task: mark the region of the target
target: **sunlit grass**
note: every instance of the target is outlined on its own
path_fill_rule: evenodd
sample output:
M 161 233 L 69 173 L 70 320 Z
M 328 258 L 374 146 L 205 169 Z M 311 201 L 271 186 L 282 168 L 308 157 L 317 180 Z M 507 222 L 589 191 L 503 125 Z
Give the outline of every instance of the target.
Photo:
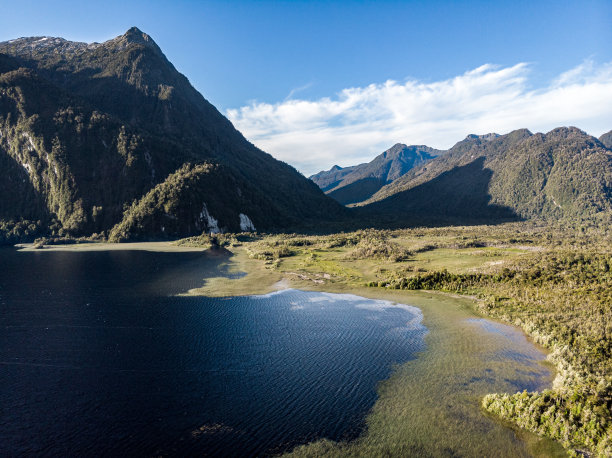
M 612 424 L 610 417 L 612 386 L 611 338 L 612 333 L 612 237 L 606 227 L 576 230 L 520 223 L 498 226 L 459 227 L 386 231 L 361 231 L 320 236 L 288 234 L 253 237 L 250 241 L 228 247 L 234 254 L 231 261 L 248 274 L 239 280 L 212 279 L 202 291 L 217 295 L 270 291 L 282 277 L 285 286 L 332 291 L 357 291 L 365 285 L 377 287 L 366 290 L 377 297 L 395 293 L 389 289 L 427 288 L 474 298 L 469 304 L 486 314 L 522 327 L 528 335 L 549 349 L 558 372 L 553 391 L 528 396 L 499 394 L 487 396 L 483 405 L 489 412 L 537 433 L 559 440 L 570 450 L 590 450 L 601 456 L 612 454 Z M 296 456 L 338 455 L 342 456 L 429 455 L 442 456 L 462 447 L 458 434 L 451 442 L 458 445 L 445 449 L 436 447 L 446 442 L 444 437 L 420 447 L 420 436 L 434 433 L 423 430 L 416 436 L 405 427 L 410 424 L 394 404 L 419 415 L 424 411 L 436 419 L 435 407 L 422 404 L 425 397 L 403 392 L 422 379 L 436 384 L 435 378 L 427 379 L 428 373 L 443 379 L 444 367 L 435 364 L 456 364 L 458 360 L 448 361 L 441 352 L 436 361 L 431 360 L 417 379 L 400 370 L 380 389 L 381 398 L 368 418 L 368 429 L 363 438 L 348 444 L 336 444 L 324 441 L 295 449 Z M 423 307 L 427 317 L 437 313 L 450 319 L 452 306 L 447 305 L 439 309 Z M 531 454 L 538 454 L 543 445 L 535 442 Z M 486 392 L 480 392 L 474 399 L 480 404 Z M 543 455 L 548 456 L 553 452 L 546 445 Z M 413 370 L 419 363 L 408 363 Z

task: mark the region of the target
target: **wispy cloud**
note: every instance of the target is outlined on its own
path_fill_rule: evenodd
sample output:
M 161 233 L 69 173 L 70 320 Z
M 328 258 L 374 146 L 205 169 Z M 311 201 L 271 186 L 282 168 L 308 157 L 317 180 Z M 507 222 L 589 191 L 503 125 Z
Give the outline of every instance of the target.
M 394 143 L 423 144 L 439 148 L 447 148 L 470 133 L 506 132 L 524 127 L 534 131 L 546 131 L 558 126 L 574 125 L 596 136 L 612 128 L 612 62 L 600 65 L 588 59 L 582 64 L 561 74 L 545 87 L 532 89 L 529 81 L 530 69 L 524 62 L 507 68 L 487 64 L 450 79 L 427 83 L 411 80 L 402 83 L 390 80 L 380 84 L 345 89 L 334 96 L 311 101 L 290 98 L 275 104 L 254 102 L 249 105 L 227 111 L 228 117 L 247 138 L 265 151 L 294 166 L 307 175 L 336 164 L 347 165 L 368 161 Z
M 284 102 L 285 102 L 293 98 L 296 94 L 305 90 L 308 89 L 313 86 L 313 82 L 310 82 L 300 86 L 292 89 L 284 100 Z

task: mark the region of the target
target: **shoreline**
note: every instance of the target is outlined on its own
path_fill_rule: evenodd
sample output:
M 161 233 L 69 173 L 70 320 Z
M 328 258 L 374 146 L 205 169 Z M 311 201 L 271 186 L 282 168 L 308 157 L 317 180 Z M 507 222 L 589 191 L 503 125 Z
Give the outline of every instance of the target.
M 177 245 L 175 241 L 160 241 L 158 242 L 132 242 L 124 243 L 102 242 L 91 242 L 68 244 L 44 245 L 41 247 L 37 247 L 32 243 L 15 244 L 14 247 L 23 252 L 47 252 L 51 251 L 60 252 L 81 252 L 104 251 L 139 251 L 162 252 L 204 252 L 208 248 L 181 245 Z
M 466 438 L 453 429 L 459 427 L 447 416 L 458 415 L 462 417 L 462 425 L 491 421 L 495 425 L 490 432 L 493 443 L 497 440 L 503 441 L 497 434 L 504 435 L 495 428 L 500 427 L 516 436 L 526 449 L 519 446 L 512 452 L 500 448 L 496 456 L 566 456 L 562 445 L 551 439 L 539 436 L 488 413 L 481 408 L 481 394 L 468 395 L 462 390 L 467 369 L 447 369 L 454 364 L 476 364 L 469 371 L 476 378 L 485 368 L 480 359 L 489 351 L 489 345 L 497 338 L 480 326 L 480 319 L 510 329 L 529 346 L 541 353 L 545 359 L 537 362 L 548 374 L 545 388 L 551 388 L 556 375 L 556 367 L 547 358 L 550 353 L 547 349 L 537 343 L 519 327 L 482 314 L 476 306 L 473 299 L 427 291 L 378 291 L 365 287 L 334 287 L 329 284 L 325 286 L 312 286 L 306 290 L 335 293 L 348 293 L 374 300 L 383 300 L 417 307 L 422 313 L 422 323 L 428 331 L 425 337 L 426 348 L 413 360 L 398 364 L 393 370 L 389 378 L 379 382 L 379 397 L 366 418 L 366 427 L 360 437 L 347 443 L 319 440 L 296 447 L 288 456 L 304 457 L 317 456 L 322 453 L 326 456 L 367 456 L 372 453 L 383 452 L 379 439 L 386 436 L 388 430 L 398 430 L 398 436 L 387 442 L 406 445 L 411 441 L 404 439 L 412 434 L 415 444 L 419 438 L 407 429 L 406 425 L 432 429 L 427 434 L 439 434 L 436 423 L 448 425 L 446 432 L 453 440 L 438 435 L 436 440 L 449 446 L 455 440 L 460 454 L 462 446 L 471 447 L 460 442 Z M 514 362 L 508 361 L 493 365 L 496 374 L 507 364 L 509 375 Z M 443 380 L 446 374 L 456 376 L 461 374 L 457 380 Z M 443 404 L 430 396 L 433 392 L 444 399 Z M 453 414 L 447 413 L 445 405 L 453 405 Z M 425 417 L 436 418 L 435 422 Z
M 493 322 L 510 326 L 522 334 L 529 343 L 544 353 L 548 357 L 552 351 L 539 344 L 521 327 L 485 313 L 478 305 L 478 299 L 472 296 L 467 296 L 439 291 L 416 291 L 375 288 L 356 284 L 354 280 L 337 281 L 333 277 L 316 274 L 312 272 L 281 272 L 277 268 L 252 257 L 243 246 L 237 246 L 224 252 L 226 266 L 225 273 L 241 273 L 238 278 L 219 277 L 205 278 L 201 287 L 179 294 L 181 296 L 202 296 L 225 297 L 264 294 L 290 288 L 312 291 L 356 294 L 366 298 L 391 300 L 395 302 L 412 304 L 417 299 L 424 316 L 424 322 L 431 318 L 433 308 L 420 306 L 424 302 L 440 302 L 455 305 L 441 312 L 434 312 L 438 319 L 454 308 L 475 317 L 485 318 Z M 205 252 L 208 248 L 198 247 L 184 247 L 175 245 L 171 242 L 138 242 L 125 244 L 107 243 L 99 243 L 49 246 L 41 250 L 29 246 L 21 247 L 23 251 L 100 251 L 133 250 L 191 252 Z M 480 415 L 493 419 L 495 423 L 510 429 L 524 441 L 530 449 L 535 446 L 533 456 L 542 456 L 540 449 L 555 450 L 543 456 L 559 456 L 561 445 L 555 441 L 535 434 L 501 418 L 489 414 L 480 406 L 481 397 L 478 410 Z M 312 456 L 310 451 L 305 449 L 312 447 L 315 451 L 322 446 L 333 454 L 345 455 L 338 448 L 357 446 L 364 440 L 360 438 L 348 444 L 316 442 L 300 446 L 292 452 L 297 456 Z M 551 372 L 550 386 L 559 373 L 557 365 L 547 359 L 546 366 Z M 368 425 L 379 401 L 367 417 Z M 389 380 L 396 378 L 395 371 Z M 381 382 L 381 386 L 386 386 L 386 382 Z
M 557 365 L 548 358 L 552 351 L 539 343 L 521 327 L 498 318 L 484 313 L 478 305 L 480 300 L 474 296 L 437 291 L 420 290 L 416 291 L 375 288 L 331 281 L 320 277 L 315 278 L 293 272 L 280 272 L 263 266 L 261 261 L 247 257 L 244 249 L 232 249 L 227 260 L 231 271 L 245 273 L 240 279 L 219 278 L 207 279 L 202 287 L 193 289 L 180 295 L 227 297 L 266 294 L 287 289 L 297 289 L 309 291 L 355 294 L 370 299 L 382 299 L 416 306 L 423 312 L 423 324 L 430 330 L 432 313 L 438 321 L 444 312 L 425 305 L 424 302 L 442 302 L 452 306 L 467 316 L 486 319 L 491 322 L 510 327 L 520 334 L 529 344 L 545 355 L 545 359 L 540 363 L 551 372 L 547 388 L 551 389 L 558 374 Z M 481 398 L 477 408 L 480 414 L 512 431 L 523 441 L 533 456 L 566 456 L 566 451 L 559 442 L 532 432 L 487 412 L 480 404 Z M 298 456 L 316 456 L 319 452 L 334 455 L 345 455 L 338 448 L 359 444 L 366 436 L 362 436 L 348 444 L 317 441 L 298 447 L 288 454 Z M 382 385 L 390 382 L 396 375 L 394 370 L 389 380 L 381 381 Z M 366 420 L 375 412 L 373 407 Z M 367 427 L 363 434 L 367 435 Z
M 13 245 L 21 252 L 91 252 L 114 251 L 184 252 L 189 253 L 200 252 L 212 256 L 226 257 L 226 262 L 230 265 L 227 273 L 242 273 L 241 278 L 215 277 L 203 279 L 206 284 L 177 295 L 184 296 L 232 297 L 267 294 L 288 289 L 336 293 L 353 293 L 369 299 L 393 300 L 397 297 L 421 298 L 425 295 L 432 295 L 460 301 L 475 315 L 498 323 L 512 326 L 522 332 L 529 342 L 548 355 L 551 351 L 537 342 L 519 326 L 483 313 L 478 306 L 479 298 L 472 296 L 433 290 L 404 290 L 386 289 L 332 282 L 317 282 L 293 272 L 289 275 L 265 268 L 261 270 L 261 261 L 245 256 L 244 250 L 227 250 L 222 253 L 207 248 L 187 245 L 179 245 L 174 241 L 159 241 L 155 242 L 129 242 L 125 243 L 105 242 L 90 242 L 70 244 L 45 245 L 41 248 L 36 248 L 32 242 Z M 244 285 L 236 289 L 236 286 L 240 284 L 248 283 L 248 293 Z

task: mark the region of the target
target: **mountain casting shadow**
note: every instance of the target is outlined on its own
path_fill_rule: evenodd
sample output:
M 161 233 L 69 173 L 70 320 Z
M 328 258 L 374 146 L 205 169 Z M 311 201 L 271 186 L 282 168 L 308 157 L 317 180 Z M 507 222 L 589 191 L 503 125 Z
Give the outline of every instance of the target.
M 381 201 L 375 202 L 355 210 L 358 215 L 372 222 L 377 226 L 467 224 L 498 224 L 504 222 L 522 220 L 512 208 L 490 203 L 491 197 L 488 191 L 493 172 L 484 167 L 485 158 L 481 157 L 466 165 L 457 167 L 441 174 L 432 180 L 407 190 L 395 194 Z
M 367 177 L 354 182 L 326 194 L 342 204 L 347 205 L 364 201 L 372 196 L 387 183 L 383 180 L 372 177 Z

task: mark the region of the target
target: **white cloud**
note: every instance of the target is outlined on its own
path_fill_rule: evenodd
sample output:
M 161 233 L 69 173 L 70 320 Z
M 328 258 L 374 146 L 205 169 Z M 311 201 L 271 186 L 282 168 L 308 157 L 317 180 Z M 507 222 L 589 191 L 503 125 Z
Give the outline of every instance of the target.
M 547 131 L 555 127 L 574 125 L 597 137 L 612 128 L 612 63 L 599 65 L 588 59 L 582 64 L 558 76 L 546 87 L 531 90 L 529 82 L 529 65 L 522 63 L 509 67 L 499 67 L 487 64 L 448 80 L 427 83 L 411 80 L 401 83 L 392 80 L 364 87 L 344 89 L 334 96 L 311 101 L 290 98 L 275 104 L 254 102 L 249 105 L 227 111 L 227 115 L 237 128 L 252 142 L 275 157 L 291 164 L 307 175 L 337 164 L 345 166 L 368 161 L 395 143 L 424 144 L 444 150 L 471 133 L 483 134 L 490 132 L 505 133 L 524 126 L 532 131 Z
M 296 94 L 305 90 L 311 87 L 314 83 L 310 82 L 306 84 L 292 89 L 284 100 L 285 101 L 292 99 L 295 95 Z

